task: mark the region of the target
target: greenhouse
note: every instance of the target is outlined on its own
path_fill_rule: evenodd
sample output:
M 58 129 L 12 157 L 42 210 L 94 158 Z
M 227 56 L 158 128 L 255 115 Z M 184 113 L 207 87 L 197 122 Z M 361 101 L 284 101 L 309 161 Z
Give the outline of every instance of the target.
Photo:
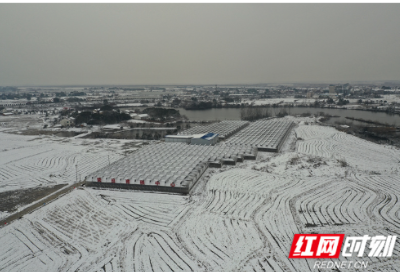
M 161 143 L 142 148 L 133 154 L 118 161 L 86 177 L 87 184 L 92 186 L 103 187 L 128 188 L 132 189 L 164 191 L 184 193 L 188 193 L 193 186 L 208 167 L 220 167 L 224 164 L 235 164 L 246 159 L 255 159 L 258 151 L 250 146 L 228 146 L 224 145 L 216 146 L 188 145 L 184 143 Z
M 179 133 L 178 135 L 193 135 L 198 134 L 213 133 L 218 134 L 219 138 L 221 139 L 225 139 L 247 126 L 250 123 L 247 121 L 223 121 L 209 125 L 203 126 L 197 126 L 184 131 Z
M 279 150 L 290 131 L 293 125 L 292 121 L 283 120 L 279 119 L 271 119 L 267 120 L 260 120 L 250 124 L 250 125 L 226 141 L 225 144 L 229 146 L 234 145 L 248 145 L 256 148 L 260 151 L 279 152 Z

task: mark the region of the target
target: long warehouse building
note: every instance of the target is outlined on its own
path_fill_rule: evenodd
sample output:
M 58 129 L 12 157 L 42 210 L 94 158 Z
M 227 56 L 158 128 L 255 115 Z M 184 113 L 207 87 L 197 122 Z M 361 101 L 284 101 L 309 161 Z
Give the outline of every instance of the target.
M 281 119 L 276 118 L 272 119 L 266 119 L 257 121 L 252 123 L 244 129 L 239 132 L 225 142 L 226 145 L 246 145 L 250 146 L 255 147 L 260 151 L 273 152 L 279 152 L 280 149 L 294 124 L 292 121 Z
M 162 143 L 151 145 L 143 148 L 131 155 L 113 163 L 110 165 L 86 177 L 87 185 L 99 187 L 109 187 L 142 190 L 151 190 L 158 191 L 175 192 L 187 194 L 208 167 L 220 167 L 224 164 L 233 165 L 246 159 L 255 159 L 257 155 L 257 150 L 249 146 L 227 146 L 223 145 L 217 146 L 188 145 L 183 143 Z

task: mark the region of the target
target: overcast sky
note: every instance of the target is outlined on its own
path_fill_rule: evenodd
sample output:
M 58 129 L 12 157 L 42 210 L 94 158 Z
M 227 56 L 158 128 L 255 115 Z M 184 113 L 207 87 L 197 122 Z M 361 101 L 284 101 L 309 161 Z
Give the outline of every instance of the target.
M 11 85 L 22 85 L 161 84 L 239 84 L 309 82 L 328 82 L 371 80 L 400 80 L 400 4 L 0 4 L 0 86 Z

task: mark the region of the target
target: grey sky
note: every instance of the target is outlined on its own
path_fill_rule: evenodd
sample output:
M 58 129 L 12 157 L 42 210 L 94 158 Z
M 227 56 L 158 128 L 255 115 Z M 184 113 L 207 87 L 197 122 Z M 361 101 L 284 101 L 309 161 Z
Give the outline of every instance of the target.
M 323 81 L 327 82 L 365 80 L 400 80 L 400 4 L 0 4 L 0 86 L 9 85 L 142 84 L 219 84 Z

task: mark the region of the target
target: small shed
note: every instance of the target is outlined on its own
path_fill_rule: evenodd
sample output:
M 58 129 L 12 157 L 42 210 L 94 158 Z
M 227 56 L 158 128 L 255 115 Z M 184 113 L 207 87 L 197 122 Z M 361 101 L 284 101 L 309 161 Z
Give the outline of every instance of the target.
M 194 135 L 192 139 L 191 140 L 191 144 L 202 145 L 215 145 L 218 141 L 218 134 L 214 133 L 205 133 L 207 134 L 199 135 Z
M 65 127 L 69 127 L 73 125 L 74 124 L 73 120 L 69 119 L 64 119 L 60 121 L 61 126 Z
M 149 117 L 149 115 L 147 114 L 139 114 L 135 116 L 132 118 L 139 120 L 148 119 Z

